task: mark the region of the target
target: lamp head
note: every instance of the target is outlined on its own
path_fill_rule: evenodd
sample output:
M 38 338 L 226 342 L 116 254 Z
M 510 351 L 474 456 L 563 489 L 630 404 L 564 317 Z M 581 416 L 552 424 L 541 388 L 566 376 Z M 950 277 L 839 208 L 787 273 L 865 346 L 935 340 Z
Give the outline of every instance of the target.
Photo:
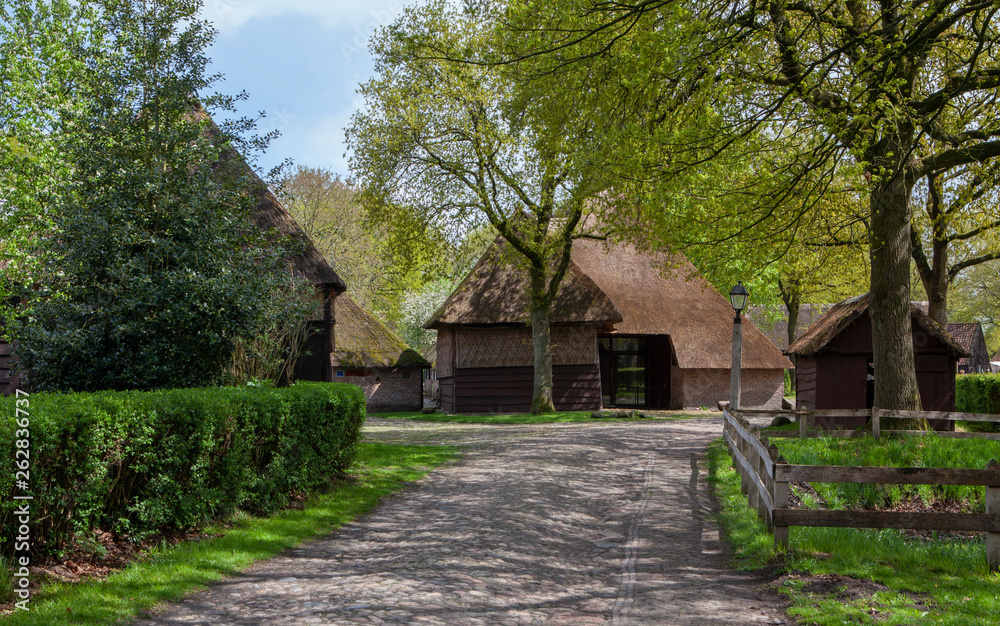
M 737 285 L 731 289 L 729 296 L 732 307 L 738 316 L 745 309 L 749 293 L 745 287 L 743 286 L 740 280 Z

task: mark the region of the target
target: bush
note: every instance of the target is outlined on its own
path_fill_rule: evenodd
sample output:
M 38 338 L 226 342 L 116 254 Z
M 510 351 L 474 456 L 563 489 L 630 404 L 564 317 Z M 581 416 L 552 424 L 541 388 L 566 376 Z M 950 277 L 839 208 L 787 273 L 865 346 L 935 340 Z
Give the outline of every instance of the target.
M 255 387 L 190 389 L 152 392 L 109 392 L 66 394 L 35 394 L 29 397 L 33 550 L 57 551 L 75 540 L 85 540 L 98 527 L 139 538 L 155 533 L 192 529 L 210 519 L 224 517 L 241 508 L 266 514 L 288 504 L 290 494 L 314 490 L 348 467 L 353 459 L 365 414 L 363 393 L 352 384 L 302 383 L 283 389 Z M 12 541 L 15 478 L 10 471 L 0 473 L 0 547 L 9 555 Z M 5 459 L 15 459 L 15 397 L 0 399 L 0 448 Z
M 994 374 L 971 374 L 956 376 L 956 408 L 957 412 L 976 413 L 991 413 L 1000 414 L 1000 375 Z

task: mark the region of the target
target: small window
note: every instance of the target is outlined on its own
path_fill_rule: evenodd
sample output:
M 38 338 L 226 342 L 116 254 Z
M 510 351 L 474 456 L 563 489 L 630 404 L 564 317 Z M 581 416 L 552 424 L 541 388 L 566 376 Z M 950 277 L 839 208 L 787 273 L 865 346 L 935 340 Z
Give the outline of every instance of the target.
M 345 371 L 343 370 L 336 370 L 336 377 L 344 377 L 345 375 Z

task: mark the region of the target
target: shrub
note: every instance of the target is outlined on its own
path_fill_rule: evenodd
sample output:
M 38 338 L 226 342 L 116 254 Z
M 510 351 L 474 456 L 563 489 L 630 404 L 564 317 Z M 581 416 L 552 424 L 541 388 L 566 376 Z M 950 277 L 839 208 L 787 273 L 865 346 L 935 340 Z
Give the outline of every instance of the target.
M 152 533 L 192 529 L 208 520 L 227 516 L 238 508 L 267 513 L 286 505 L 291 494 L 313 490 L 347 468 L 353 459 L 365 415 L 363 395 L 358 387 L 344 384 L 300 383 L 285 389 L 255 387 L 190 389 L 152 392 L 109 392 L 66 394 L 33 394 L 29 402 L 33 549 L 55 551 L 101 527 L 139 539 Z M 9 555 L 15 486 L 12 472 L 0 472 L 0 547 Z M 16 424 L 14 398 L 0 399 L 0 449 L 6 459 L 14 459 Z
M 975 413 L 993 413 L 1000 414 L 1000 375 L 994 374 L 970 374 L 957 376 L 956 381 L 956 410 L 960 412 Z

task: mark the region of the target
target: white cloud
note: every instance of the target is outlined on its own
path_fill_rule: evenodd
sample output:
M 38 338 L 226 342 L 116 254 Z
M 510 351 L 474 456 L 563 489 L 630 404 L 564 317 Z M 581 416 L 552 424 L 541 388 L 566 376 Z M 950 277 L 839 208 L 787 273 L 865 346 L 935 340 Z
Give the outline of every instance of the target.
M 204 18 L 211 22 L 223 33 L 235 31 L 250 20 L 273 18 L 288 15 L 303 15 L 322 20 L 330 27 L 344 27 L 369 29 L 390 24 L 402 11 L 406 3 L 402 0 L 379 0 L 373 1 L 339 0 L 206 0 L 202 14 Z

